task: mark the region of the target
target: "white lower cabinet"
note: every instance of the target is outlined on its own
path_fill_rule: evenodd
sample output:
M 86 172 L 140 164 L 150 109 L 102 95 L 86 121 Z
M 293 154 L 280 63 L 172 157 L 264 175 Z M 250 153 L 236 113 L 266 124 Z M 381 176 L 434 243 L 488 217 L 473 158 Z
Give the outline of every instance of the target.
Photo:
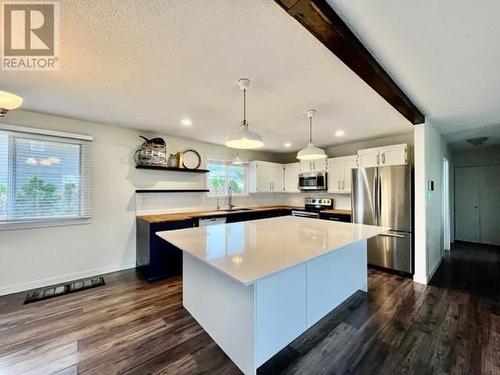
M 344 157 L 334 158 L 328 160 L 328 193 L 351 194 L 352 178 L 352 169 L 358 167 L 357 155 Z
M 283 192 L 284 186 L 284 168 L 282 164 L 262 161 L 253 161 L 249 163 L 249 192 L 252 193 L 275 192 Z
M 297 161 L 296 163 L 292 163 L 284 165 L 284 192 L 295 193 L 301 192 L 298 187 L 299 163 Z

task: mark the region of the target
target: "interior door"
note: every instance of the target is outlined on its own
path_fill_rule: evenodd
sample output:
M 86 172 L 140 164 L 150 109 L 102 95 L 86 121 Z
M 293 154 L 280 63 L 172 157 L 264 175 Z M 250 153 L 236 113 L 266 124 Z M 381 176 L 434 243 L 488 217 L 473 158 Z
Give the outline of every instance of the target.
M 358 168 L 357 167 L 357 156 L 352 156 L 354 157 L 349 157 L 345 159 L 344 158 L 343 167 L 343 192 L 345 193 L 349 193 L 351 192 L 352 184 L 352 169 Z
M 480 242 L 485 244 L 500 245 L 500 165 L 493 165 L 480 167 L 480 215 Z
M 480 211 L 479 213 L 480 201 L 479 197 L 480 189 L 480 170 L 476 167 L 457 167 L 455 170 L 455 182 L 454 186 L 455 190 L 455 238 L 458 240 L 472 242 L 480 242 Z
M 376 208 L 376 196 L 377 192 L 376 187 L 376 182 L 378 178 L 378 168 L 358 168 L 352 170 L 352 192 L 351 196 L 352 202 L 352 219 L 354 223 L 374 225 L 378 225 Z
M 411 203 L 412 190 L 411 183 L 411 167 L 402 165 L 400 166 L 379 167 L 379 180 L 380 184 L 379 193 L 379 225 L 389 227 L 394 231 L 412 232 L 411 223 L 412 212 Z

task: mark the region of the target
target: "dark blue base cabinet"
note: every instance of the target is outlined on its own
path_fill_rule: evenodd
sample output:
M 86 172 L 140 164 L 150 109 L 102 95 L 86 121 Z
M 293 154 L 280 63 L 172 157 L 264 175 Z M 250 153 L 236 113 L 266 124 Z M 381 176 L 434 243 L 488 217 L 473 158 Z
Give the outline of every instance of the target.
M 136 254 L 136 268 L 147 281 L 151 282 L 175 276 L 182 276 L 182 251 L 158 237 L 155 233 L 161 231 L 198 227 L 198 219 L 193 219 L 178 221 L 174 221 L 155 223 L 150 223 L 144 220 L 137 218 L 137 225 Z M 226 222 L 228 223 L 268 218 L 287 215 L 291 215 L 291 210 L 281 209 L 276 210 L 256 211 L 247 211 L 230 213 L 226 217 Z
M 195 226 L 195 221 L 191 220 L 157 223 L 149 223 L 141 219 L 137 219 L 136 264 L 137 269 L 147 281 L 155 281 L 174 276 L 178 276 L 182 274 L 182 251 L 176 247 L 163 240 L 154 233 L 161 231 L 188 228 Z

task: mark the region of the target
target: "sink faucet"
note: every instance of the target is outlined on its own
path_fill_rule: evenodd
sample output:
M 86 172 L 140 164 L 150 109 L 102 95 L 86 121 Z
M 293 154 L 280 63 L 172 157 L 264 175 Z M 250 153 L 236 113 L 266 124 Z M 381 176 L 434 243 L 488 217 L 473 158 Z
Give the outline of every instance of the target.
M 232 203 L 232 189 L 230 186 L 228 189 L 228 194 L 227 201 L 228 209 L 231 210 L 235 207 Z

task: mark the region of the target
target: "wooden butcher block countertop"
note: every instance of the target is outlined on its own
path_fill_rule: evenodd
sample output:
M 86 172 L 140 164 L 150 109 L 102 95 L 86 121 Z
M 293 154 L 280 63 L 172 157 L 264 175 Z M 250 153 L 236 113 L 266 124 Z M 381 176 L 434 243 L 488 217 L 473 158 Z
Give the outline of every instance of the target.
M 155 223 L 159 223 L 173 221 L 179 221 L 207 217 L 226 216 L 234 214 L 250 212 L 257 212 L 277 210 L 284 209 L 289 209 L 289 210 L 297 208 L 297 207 L 283 205 L 281 206 L 263 206 L 246 208 L 242 210 L 234 209 L 232 211 L 222 210 L 201 211 L 178 213 L 161 214 L 151 215 L 146 215 L 138 216 L 138 218 L 147 222 L 151 224 Z

